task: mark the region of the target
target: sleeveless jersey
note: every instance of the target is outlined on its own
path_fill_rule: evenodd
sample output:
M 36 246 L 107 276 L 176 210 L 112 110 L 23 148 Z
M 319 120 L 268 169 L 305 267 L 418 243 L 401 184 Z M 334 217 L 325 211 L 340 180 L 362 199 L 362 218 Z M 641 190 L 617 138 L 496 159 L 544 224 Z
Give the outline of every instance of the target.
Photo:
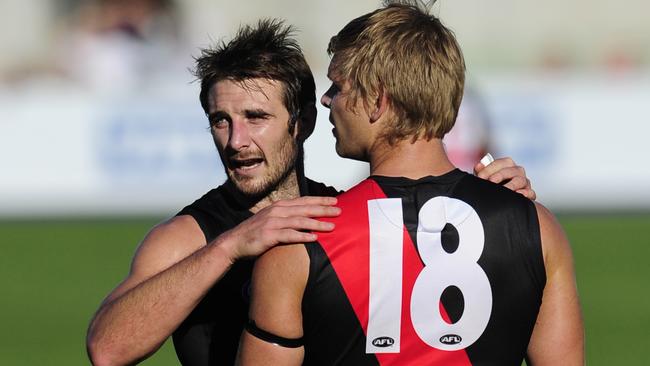
M 173 341 L 179 361 L 184 365 L 230 365 L 234 364 L 240 336 L 248 319 L 249 299 L 249 288 L 254 260 L 239 260 L 230 269 L 213 287 L 173 334 Z M 197 221 L 208 243 L 224 232 L 234 227 L 253 215 L 249 210 L 256 201 L 238 192 L 231 182 L 226 183 L 210 191 L 190 205 L 182 209 L 177 215 L 190 215 Z M 307 179 L 307 184 L 301 188 L 301 195 L 336 196 L 339 192 L 333 188 Z
M 305 365 L 500 365 L 521 365 L 538 313 L 546 280 L 537 213 L 533 203 L 521 195 L 456 169 L 442 176 L 412 180 L 396 177 L 371 177 L 337 198 L 342 215 L 327 220 L 337 224 L 333 233 L 319 233 L 318 243 L 305 244 L 310 260 L 310 269 L 302 304 L 305 347 Z

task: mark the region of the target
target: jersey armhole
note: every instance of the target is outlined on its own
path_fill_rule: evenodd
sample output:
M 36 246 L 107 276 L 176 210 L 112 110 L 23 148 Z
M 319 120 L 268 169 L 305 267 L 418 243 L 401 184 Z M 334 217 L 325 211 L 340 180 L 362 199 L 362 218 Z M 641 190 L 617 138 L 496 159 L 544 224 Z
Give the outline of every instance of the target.
M 526 210 L 526 217 L 521 221 L 525 226 L 520 228 L 520 242 L 524 244 L 522 247 L 524 258 L 527 262 L 527 267 L 535 284 L 540 292 L 544 289 L 546 282 L 546 273 L 541 240 L 541 234 L 539 220 L 535 204 L 531 201 L 527 201 Z
M 307 252 L 308 257 L 309 261 L 309 268 L 307 280 L 303 297 L 302 304 L 303 314 L 306 308 L 305 302 L 309 297 L 311 292 L 312 292 L 315 284 L 316 278 L 315 278 L 318 271 L 317 266 L 319 252 L 316 247 L 320 245 L 320 244 L 316 242 L 302 244 Z
M 202 210 L 201 210 L 188 206 L 181 210 L 176 216 L 188 215 L 192 217 L 196 221 L 204 235 L 207 244 L 216 236 L 216 231 L 214 227 L 209 224 L 210 219 L 210 215 Z

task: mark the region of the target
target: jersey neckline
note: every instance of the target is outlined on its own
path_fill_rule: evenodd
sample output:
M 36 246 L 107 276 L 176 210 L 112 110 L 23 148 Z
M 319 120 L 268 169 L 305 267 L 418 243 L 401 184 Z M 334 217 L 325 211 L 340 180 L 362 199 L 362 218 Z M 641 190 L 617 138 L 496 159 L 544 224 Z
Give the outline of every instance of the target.
M 392 185 L 408 186 L 426 183 L 447 183 L 455 181 L 467 175 L 467 173 L 455 167 L 454 169 L 442 175 L 438 176 L 429 175 L 416 179 L 412 179 L 405 177 L 374 175 L 369 176 L 368 179 L 371 179 L 381 184 Z

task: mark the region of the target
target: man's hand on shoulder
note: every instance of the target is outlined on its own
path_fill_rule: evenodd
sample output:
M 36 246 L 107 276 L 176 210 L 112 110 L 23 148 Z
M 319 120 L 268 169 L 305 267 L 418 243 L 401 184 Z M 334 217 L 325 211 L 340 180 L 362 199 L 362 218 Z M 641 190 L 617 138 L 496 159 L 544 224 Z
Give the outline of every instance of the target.
M 527 176 L 524 167 L 517 165 L 511 157 L 505 157 L 494 160 L 486 165 L 481 162 L 477 163 L 474 168 L 475 175 L 483 179 L 488 180 L 497 184 L 501 184 L 505 187 L 511 190 L 521 194 L 532 200 L 536 200 L 536 193 L 532 188 L 531 183 Z
M 335 224 L 314 219 L 316 217 L 334 217 L 340 215 L 340 209 L 334 206 L 337 201 L 334 197 L 314 197 L 306 196 L 293 199 L 279 201 L 265 208 L 215 240 L 214 244 L 223 245 L 230 258 L 233 262 L 239 259 L 258 256 L 275 245 L 308 242 L 316 241 L 317 235 L 306 231 L 332 231 Z

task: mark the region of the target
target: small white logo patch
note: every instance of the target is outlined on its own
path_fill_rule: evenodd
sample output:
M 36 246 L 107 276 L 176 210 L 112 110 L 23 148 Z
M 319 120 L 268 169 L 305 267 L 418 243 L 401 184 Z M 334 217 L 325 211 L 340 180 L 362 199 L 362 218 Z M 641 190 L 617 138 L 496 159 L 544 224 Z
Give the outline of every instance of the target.
M 462 339 L 459 335 L 449 334 L 445 335 L 440 338 L 440 342 L 444 344 L 451 345 L 459 344 L 462 340 Z
M 389 347 L 393 345 L 394 344 L 394 340 L 393 338 L 384 336 L 385 337 L 378 337 L 374 339 L 373 338 L 372 344 L 373 346 L 380 347 Z

